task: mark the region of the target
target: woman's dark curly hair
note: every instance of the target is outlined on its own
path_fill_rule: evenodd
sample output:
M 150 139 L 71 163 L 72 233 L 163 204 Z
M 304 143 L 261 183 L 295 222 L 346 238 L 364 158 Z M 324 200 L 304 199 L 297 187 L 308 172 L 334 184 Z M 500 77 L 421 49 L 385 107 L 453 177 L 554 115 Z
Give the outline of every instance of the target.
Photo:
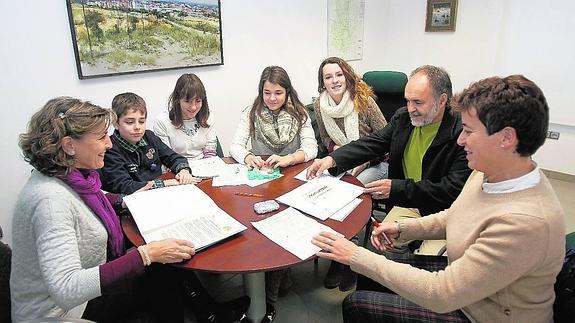
M 546 137 L 549 121 L 549 108 L 544 94 L 537 85 L 522 75 L 512 75 L 504 78 L 496 77 L 487 78 L 474 83 L 460 93 L 453 99 L 452 111 L 461 113 L 470 109 L 475 109 L 479 119 L 485 126 L 489 135 L 508 127 L 514 128 L 518 139 L 516 152 L 524 157 L 533 155 L 544 142 Z
M 66 154 L 62 147 L 62 138 L 68 136 L 77 140 L 102 125 L 109 126 L 113 120 L 114 115 L 111 110 L 102 108 L 89 102 L 69 97 L 59 97 L 50 100 L 37 112 L 33 115 L 28 125 L 27 132 L 19 135 L 19 145 L 23 152 L 24 159 L 36 169 L 45 175 L 50 176 L 63 175 L 68 173 L 74 168 L 74 156 Z

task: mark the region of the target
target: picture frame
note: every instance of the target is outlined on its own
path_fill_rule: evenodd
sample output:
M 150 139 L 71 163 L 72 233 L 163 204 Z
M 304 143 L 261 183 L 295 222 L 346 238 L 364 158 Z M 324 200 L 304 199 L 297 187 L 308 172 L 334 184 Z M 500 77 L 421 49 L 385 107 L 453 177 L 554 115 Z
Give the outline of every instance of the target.
M 427 0 L 426 26 L 425 27 L 425 32 L 436 32 L 455 31 L 457 14 L 457 10 L 458 0 Z
M 221 12 L 220 0 L 66 0 L 72 40 L 79 79 L 84 79 L 117 75 L 205 66 L 224 65 Z

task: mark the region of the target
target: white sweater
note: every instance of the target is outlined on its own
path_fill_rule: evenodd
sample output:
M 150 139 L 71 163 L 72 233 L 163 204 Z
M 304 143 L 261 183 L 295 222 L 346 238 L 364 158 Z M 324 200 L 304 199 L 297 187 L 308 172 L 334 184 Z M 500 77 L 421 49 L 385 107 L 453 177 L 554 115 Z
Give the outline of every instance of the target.
M 249 132 L 250 125 L 249 120 L 249 115 L 251 106 L 247 106 L 242 113 L 241 117 L 230 147 L 230 155 L 239 163 L 243 164 L 246 156 L 250 153 L 257 155 L 271 155 L 275 153 L 266 147 L 263 143 L 256 142 L 252 142 Z M 313 159 L 317 156 L 318 149 L 314 131 L 312 127 L 309 115 L 306 121 L 302 126 L 299 133 L 292 142 L 285 147 L 278 155 L 286 155 L 300 150 L 304 152 L 306 162 Z
M 153 129 L 154 133 L 168 146 L 177 153 L 187 158 L 189 161 L 201 159 L 203 158 L 203 149 L 207 148 L 215 152 L 216 150 L 216 134 L 213 117 L 210 115 L 207 121 L 209 127 L 207 128 L 200 127 L 197 131 L 194 136 L 190 137 L 181 130 L 174 126 L 169 118 L 168 112 L 163 112 L 157 116 Z M 185 121 L 184 124 L 189 127 L 193 121 Z
M 12 321 L 17 322 L 43 317 L 69 317 L 80 318 L 88 301 L 101 295 L 100 285 L 99 266 L 106 261 L 107 232 L 104 226 L 74 191 L 59 179 L 46 176 L 35 170 L 21 192 L 17 201 L 12 225 L 13 239 L 13 248 L 10 287 L 11 291 Z

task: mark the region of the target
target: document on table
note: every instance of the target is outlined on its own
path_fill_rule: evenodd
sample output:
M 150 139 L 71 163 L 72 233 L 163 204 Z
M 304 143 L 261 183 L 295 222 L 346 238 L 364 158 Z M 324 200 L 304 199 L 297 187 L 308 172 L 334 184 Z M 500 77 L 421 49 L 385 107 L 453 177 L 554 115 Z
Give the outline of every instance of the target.
M 306 178 L 307 172 L 309 167 L 308 167 L 299 173 L 293 178 L 306 182 L 308 181 L 307 176 Z M 334 176 L 329 173 L 327 169 L 318 177 L 328 176 L 333 177 L 340 179 L 347 173 L 345 172 L 344 172 L 336 176 Z
M 359 198 L 355 198 L 354 200 L 340 209 L 335 213 L 328 218 L 335 220 L 342 222 L 343 221 L 344 221 L 347 216 L 360 204 L 362 200 Z
M 197 160 L 188 160 L 188 163 L 192 171 L 192 175 L 196 177 L 203 178 L 210 178 L 218 176 L 221 174 L 226 164 L 220 157 L 211 157 L 209 158 L 205 158 Z
M 218 207 L 212 199 L 195 185 L 178 185 L 140 192 L 125 196 L 124 200 L 130 211 L 145 241 L 149 242 L 168 238 L 185 239 L 193 242 L 197 251 L 201 249 L 243 231 L 246 227 Z
M 212 186 L 216 187 L 230 185 L 241 185 L 245 184 L 251 187 L 253 187 L 269 182 L 275 179 L 266 179 L 250 180 L 247 175 L 248 171 L 248 167 L 242 164 L 237 163 L 235 164 L 226 164 L 222 170 L 219 176 L 213 178 L 212 182 Z
M 277 201 L 295 208 L 318 218 L 322 220 L 326 219 L 351 202 L 357 197 L 363 193 L 363 187 L 357 186 L 340 180 L 334 177 L 328 176 L 322 176 L 309 181 L 293 190 L 277 198 Z
M 218 177 L 213 178 L 212 182 L 212 186 L 216 187 L 229 185 L 233 186 L 236 185 L 240 185 L 244 184 L 247 180 L 247 167 L 242 164 L 237 163 L 235 164 L 226 164 L 222 171 Z
M 320 223 L 313 219 L 306 216 L 295 209 L 290 207 L 268 218 L 256 222 L 252 222 L 253 226 L 264 235 L 271 240 L 299 258 L 304 260 L 314 255 L 322 249 L 312 244 L 311 240 L 316 235 L 323 231 L 327 231 L 339 235 L 341 235 L 329 227 Z

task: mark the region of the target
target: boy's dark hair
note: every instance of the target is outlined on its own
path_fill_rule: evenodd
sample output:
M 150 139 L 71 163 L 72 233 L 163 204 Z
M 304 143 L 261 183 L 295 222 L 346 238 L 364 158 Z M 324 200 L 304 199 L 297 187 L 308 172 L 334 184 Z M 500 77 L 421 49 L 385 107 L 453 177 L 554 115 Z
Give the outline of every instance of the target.
M 489 135 L 508 127 L 514 128 L 518 139 L 516 152 L 525 157 L 533 155 L 544 142 L 546 137 L 549 121 L 549 109 L 546 99 L 541 90 L 537 85 L 522 75 L 512 75 L 504 78 L 496 77 L 487 78 L 474 83 L 460 93 L 454 98 L 452 106 L 454 112 L 461 112 L 475 109 L 479 119 L 485 126 Z
M 118 119 L 120 118 L 130 110 L 134 110 L 142 113 L 147 118 L 147 113 L 146 104 L 142 97 L 134 93 L 126 92 L 127 93 L 122 93 L 115 96 L 112 101 L 112 109 L 116 115 Z

